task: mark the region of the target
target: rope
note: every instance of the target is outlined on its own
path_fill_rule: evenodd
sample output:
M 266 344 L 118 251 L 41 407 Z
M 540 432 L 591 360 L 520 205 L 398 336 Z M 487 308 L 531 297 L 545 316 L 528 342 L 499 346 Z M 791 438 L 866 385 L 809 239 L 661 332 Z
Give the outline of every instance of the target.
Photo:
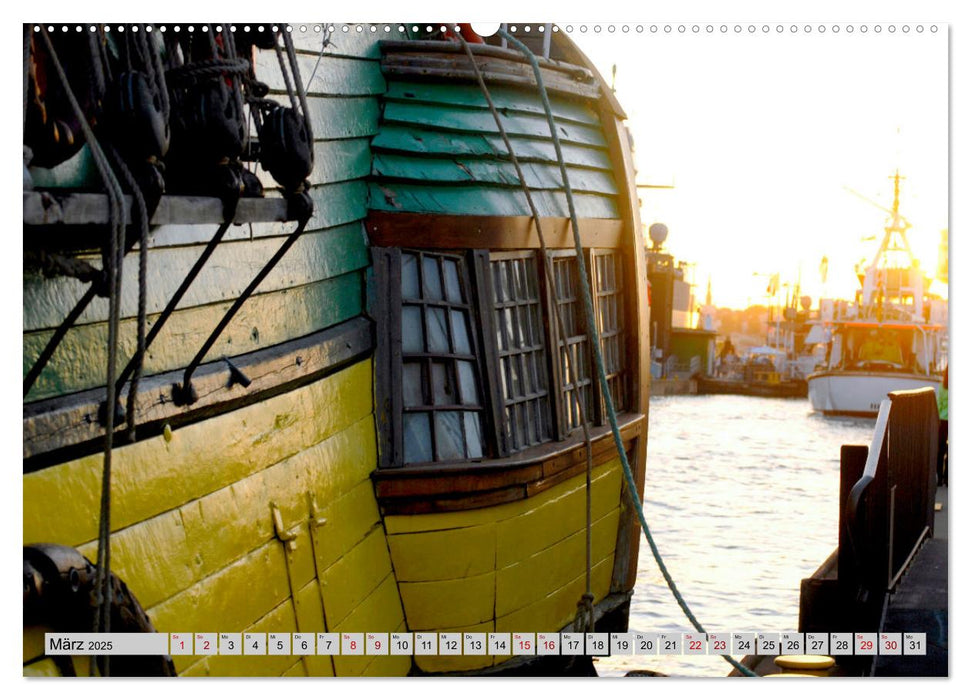
M 592 584 L 592 510 L 591 487 L 592 463 L 592 440 L 586 418 L 580 387 L 575 369 L 579 364 L 576 354 L 578 345 L 570 346 L 567 341 L 568 336 L 558 303 L 553 302 L 553 313 L 560 336 L 563 340 L 568 374 L 573 378 L 575 390 L 573 394 L 583 432 L 586 463 L 586 548 L 585 591 L 577 605 L 577 611 L 574 628 L 578 631 L 592 631 L 594 619 Z M 538 211 L 515 152 L 469 45 L 461 34 L 456 34 L 471 63 L 481 91 L 487 103 L 517 174 L 536 228 L 544 261 L 548 260 L 547 249 Z M 544 264 L 548 287 L 555 292 L 557 288 L 551 265 Z M 584 266 L 581 256 L 577 265 Z
M 249 62 L 243 58 L 223 59 L 218 58 L 195 62 L 174 67 L 168 70 L 169 79 L 177 81 L 199 78 L 220 78 L 226 75 L 244 75 L 249 69 Z
M 41 34 L 71 107 L 78 119 L 96 167 L 106 189 L 109 206 L 109 253 L 106 259 L 109 291 L 109 330 L 106 392 L 108 407 L 105 436 L 99 528 L 96 583 L 97 603 L 94 624 L 95 631 L 110 632 L 110 616 L 112 592 L 110 582 L 110 496 L 111 466 L 114 426 L 115 385 L 114 378 L 116 369 L 120 307 L 119 303 L 122 261 L 124 254 L 124 196 L 107 159 L 96 138 L 73 92 L 46 28 L 42 27 Z M 103 673 L 108 676 L 110 657 L 104 656 L 102 660 Z M 98 657 L 91 656 L 91 675 L 95 672 Z
M 274 49 L 289 98 L 291 102 L 291 106 L 295 112 L 298 111 L 298 103 L 291 78 L 279 44 L 274 41 Z M 283 36 L 287 37 L 285 31 Z
M 244 101 L 242 93 L 242 82 L 249 73 L 249 62 L 242 59 L 238 59 L 236 52 L 235 39 L 230 31 L 228 23 L 224 23 L 223 35 L 224 39 L 224 48 L 230 60 L 242 60 L 246 68 L 243 72 L 237 75 L 232 73 L 229 74 L 234 97 L 237 107 L 239 118 L 243 124 L 243 151 L 248 150 L 249 140 L 249 131 L 246 127 Z M 235 203 L 233 209 L 235 214 Z
M 296 86 L 297 95 L 303 114 L 308 140 L 312 146 L 313 140 L 313 134 L 310 119 L 310 113 L 307 102 L 306 95 L 306 89 L 301 79 L 299 66 L 290 34 L 284 31 L 283 38 L 294 79 Z
M 126 184 L 131 191 L 135 204 L 139 234 L 138 306 L 137 311 L 137 343 L 136 352 L 129 364 L 134 363 L 134 372 L 127 397 L 126 414 L 129 440 L 134 441 L 136 424 L 135 407 L 139 383 L 141 378 L 146 348 L 147 305 L 147 257 L 149 222 L 149 217 L 143 194 L 136 180 L 124 160 L 114 147 L 109 144 L 108 149 L 117 170 L 121 173 Z M 109 403 L 108 410 L 113 410 L 113 406 Z M 116 393 L 121 389 L 116 384 Z
M 592 302 L 585 270 L 582 264 L 579 268 L 584 301 L 584 308 L 590 331 L 594 338 L 594 356 L 605 405 L 615 443 L 622 465 L 628 488 L 628 493 L 637 513 L 640 524 L 659 568 L 678 604 L 688 619 L 699 633 L 708 634 L 691 611 L 666 567 L 647 524 L 642 505 L 638 500 L 636 487 L 621 437 L 615 410 L 607 381 L 598 333 L 595 323 Z M 575 205 L 550 103 L 538 62 L 528 47 L 501 27 L 498 34 L 524 55 L 532 67 L 549 125 L 566 195 L 577 255 L 582 256 L 582 248 Z M 754 672 L 745 667 L 727 653 L 723 658 L 744 676 L 757 676 Z

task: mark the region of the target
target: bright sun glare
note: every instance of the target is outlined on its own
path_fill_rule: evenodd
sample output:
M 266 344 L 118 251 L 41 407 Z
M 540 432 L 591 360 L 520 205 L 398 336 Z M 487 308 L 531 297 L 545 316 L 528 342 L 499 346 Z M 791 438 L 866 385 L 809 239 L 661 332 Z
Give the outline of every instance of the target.
M 798 285 L 817 304 L 820 296 L 851 298 L 858 286 L 855 265 L 872 260 L 889 219 L 895 170 L 901 172 L 900 212 L 913 224 L 907 235 L 914 254 L 929 277 L 936 274 L 941 233 L 948 227 L 948 108 L 947 37 L 945 31 L 908 35 L 842 34 L 779 35 L 773 26 L 768 33 L 687 34 L 648 34 L 627 37 L 571 34 L 608 81 L 616 63 L 616 92 L 627 113 L 635 144 L 639 185 L 674 185 L 674 189 L 640 189 L 643 222 L 666 222 L 670 231 L 667 246 L 674 255 L 692 264 L 697 297 L 702 300 L 709 277 L 715 305 L 740 308 L 765 302 L 771 276 L 779 274 L 780 301 Z

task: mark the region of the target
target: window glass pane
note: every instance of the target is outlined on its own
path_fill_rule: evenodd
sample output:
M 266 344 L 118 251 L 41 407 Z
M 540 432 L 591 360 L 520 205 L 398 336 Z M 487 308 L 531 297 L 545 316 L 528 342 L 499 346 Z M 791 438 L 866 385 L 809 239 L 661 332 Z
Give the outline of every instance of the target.
M 466 435 L 468 457 L 474 459 L 483 457 L 481 431 L 481 419 L 478 413 L 470 412 L 464 412 L 465 431 Z
M 441 460 L 465 458 L 466 454 L 462 429 L 461 413 L 450 411 L 438 411 L 434 414 L 436 442 L 438 451 L 437 459 Z
M 444 259 L 443 264 L 445 275 L 445 279 L 446 297 L 449 302 L 462 303 L 463 301 L 459 279 L 457 265 L 454 260 Z
M 472 354 L 466 318 L 465 311 L 459 309 L 450 310 L 453 340 L 453 351 L 457 354 Z
M 416 362 L 406 362 L 403 366 L 402 378 L 403 388 L 403 399 L 405 407 L 412 407 L 424 405 L 421 372 L 421 364 Z
M 402 306 L 402 350 L 407 353 L 424 351 L 424 338 L 421 319 L 420 307 L 408 305 Z
M 478 405 L 479 401 L 476 385 L 473 363 L 465 361 L 457 361 L 458 375 L 458 381 L 460 388 L 461 404 L 467 404 Z
M 513 314 L 514 310 L 510 308 L 502 309 L 502 321 L 504 325 L 506 336 L 509 342 L 510 346 L 519 346 L 516 330 Z
M 416 299 L 420 298 L 417 260 L 416 256 L 409 254 L 402 254 L 401 268 L 402 297 L 407 298 Z
M 404 433 L 403 437 L 404 447 L 404 459 L 406 463 L 426 462 L 432 460 L 431 438 L 429 420 L 429 413 L 404 413 Z
M 452 383 L 449 379 L 448 365 L 442 362 L 431 362 L 431 371 L 432 398 L 435 405 L 453 405 L 457 403 Z
M 432 353 L 449 353 L 449 348 L 447 331 L 445 310 L 440 308 L 426 308 L 426 319 L 428 327 L 428 351 Z
M 424 298 L 430 300 L 443 300 L 442 284 L 438 266 L 438 258 L 425 255 L 422 259 L 422 268 L 424 288 Z

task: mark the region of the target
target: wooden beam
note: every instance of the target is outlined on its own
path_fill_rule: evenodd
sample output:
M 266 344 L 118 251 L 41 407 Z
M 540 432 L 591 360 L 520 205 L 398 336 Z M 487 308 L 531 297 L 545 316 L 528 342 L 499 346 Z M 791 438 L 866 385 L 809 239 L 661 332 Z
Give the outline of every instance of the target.
M 465 55 L 464 49 L 460 43 L 428 40 L 420 41 L 383 41 L 378 44 L 383 55 L 424 53 L 422 54 L 456 54 Z M 589 68 L 561 61 L 540 57 L 536 57 L 541 68 L 564 73 L 575 79 L 591 82 L 595 76 Z M 471 52 L 477 57 L 494 57 L 517 63 L 526 64 L 523 54 L 517 50 L 499 47 L 486 44 L 470 44 Z
M 371 210 L 365 222 L 366 229 L 372 246 L 442 249 L 528 249 L 541 247 L 532 218 L 528 216 L 512 216 L 502 217 L 383 212 Z M 580 231 L 584 247 L 618 248 L 622 243 L 623 222 L 612 219 L 579 219 Z M 545 217 L 541 221 L 548 248 L 573 248 L 573 237 L 569 219 L 565 217 Z
M 229 411 L 266 398 L 288 387 L 315 379 L 362 359 L 371 353 L 374 344 L 372 324 L 368 319 L 358 317 L 339 325 L 283 344 L 234 357 L 231 362 L 252 382 L 248 387 L 230 383 L 230 369 L 226 361 L 220 360 L 201 365 L 194 375 L 193 384 L 199 396 L 198 401 L 189 406 L 176 406 L 172 398 L 172 387 L 183 379 L 181 369 L 142 379 L 136 401 L 136 417 L 141 437 L 158 432 L 163 424 L 181 425 Z M 72 448 L 94 451 L 105 434 L 98 416 L 105 392 L 102 388 L 26 404 L 23 410 L 23 456 L 25 460 L 36 460 L 37 464 L 25 465 L 25 469 L 32 470 L 47 465 L 46 455 Z M 119 397 L 122 406 L 126 405 L 126 394 Z
M 471 69 L 416 66 L 402 66 L 382 63 L 382 71 L 385 76 L 397 78 L 406 78 L 412 80 L 465 80 L 472 81 L 476 80 L 476 73 Z M 583 83 L 544 76 L 544 85 L 549 92 L 581 97 L 593 100 L 599 98 L 601 91 L 599 86 L 593 86 Z M 531 72 L 527 75 L 521 75 L 511 72 L 482 71 L 482 75 L 489 84 L 505 84 L 519 87 L 536 88 L 535 79 Z
M 109 220 L 107 195 L 94 193 L 60 192 L 48 191 L 24 191 L 23 196 L 23 223 L 27 226 L 68 225 L 106 225 Z M 164 195 L 150 221 L 151 225 L 174 224 L 217 224 L 223 222 L 223 202 L 215 197 Z M 238 224 L 254 222 L 280 222 L 289 220 L 287 200 L 277 197 L 243 198 L 239 200 L 234 220 Z M 128 224 L 132 202 L 130 196 L 125 196 L 125 217 Z
M 528 449 L 510 458 L 445 465 L 437 464 L 378 470 L 372 474 L 379 502 L 385 514 L 398 514 L 461 511 L 529 498 L 571 477 L 581 473 L 586 469 L 585 452 L 581 437 L 575 437 L 566 441 L 549 443 Z M 612 460 L 616 452 L 609 428 L 597 427 L 592 430 L 594 467 Z M 630 413 L 619 416 L 625 448 L 630 449 L 642 438 L 647 426 L 644 415 Z

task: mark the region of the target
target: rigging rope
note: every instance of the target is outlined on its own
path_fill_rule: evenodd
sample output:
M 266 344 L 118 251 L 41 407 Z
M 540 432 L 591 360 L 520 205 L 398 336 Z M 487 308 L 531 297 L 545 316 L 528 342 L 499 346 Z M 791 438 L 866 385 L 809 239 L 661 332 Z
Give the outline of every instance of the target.
M 605 371 L 598 332 L 595 323 L 591 296 L 584 267 L 579 266 L 586 318 L 594 339 L 594 356 L 604 401 L 616 447 L 621 461 L 630 497 L 637 513 L 638 518 L 655 560 L 677 603 L 698 633 L 707 634 L 704 628 L 691 611 L 666 567 L 646 521 L 642 503 L 638 500 L 636 486 L 620 433 L 618 422 Z M 577 214 L 553 114 L 538 62 L 530 49 L 504 29 L 500 28 L 499 35 L 523 54 L 532 67 L 549 126 L 562 178 L 569 211 L 577 255 L 582 257 L 582 251 Z M 738 671 L 747 677 L 758 675 L 725 653 L 722 657 Z
M 41 35 L 49 52 L 52 63 L 64 88 L 65 94 L 79 122 L 98 172 L 105 187 L 109 206 L 109 251 L 105 258 L 108 279 L 109 297 L 107 381 L 106 388 L 108 409 L 106 422 L 99 524 L 96 588 L 97 600 L 94 624 L 95 631 L 110 632 L 111 588 L 110 565 L 110 499 L 111 463 L 114 427 L 115 381 L 120 313 L 120 289 L 122 261 L 124 254 L 124 195 L 105 154 L 101 148 L 82 109 L 78 103 L 46 28 L 41 26 Z M 102 673 L 109 676 L 110 656 L 103 656 Z M 94 675 L 98 657 L 91 656 L 91 674 Z
M 592 463 L 592 442 L 576 369 L 580 363 L 576 355 L 578 344 L 569 345 L 567 332 L 558 303 L 554 301 L 552 308 L 558 332 L 563 341 L 567 372 L 575 385 L 573 395 L 583 433 L 586 465 L 586 544 L 585 591 L 577 605 L 578 609 L 574 627 L 578 631 L 592 631 L 594 619 L 592 584 L 592 510 L 591 487 Z M 544 261 L 543 268 L 545 272 L 549 289 L 555 292 L 557 288 L 538 211 L 515 152 L 469 45 L 460 33 L 455 33 L 470 61 L 481 91 L 488 105 L 518 177 L 537 232 Z M 578 260 L 579 267 L 584 264 L 581 256 Z
M 107 149 L 116 168 L 121 174 L 132 194 L 138 219 L 139 243 L 138 296 L 136 331 L 137 342 L 136 351 L 128 365 L 134 365 L 132 378 L 128 392 L 125 412 L 128 429 L 128 437 L 131 441 L 135 440 L 136 419 L 135 412 L 138 387 L 142 374 L 146 349 L 147 303 L 147 258 L 149 219 L 147 208 L 142 191 L 123 158 L 112 145 L 108 144 Z M 108 404 L 108 410 L 113 410 L 112 404 Z M 116 393 L 122 388 L 116 385 Z

